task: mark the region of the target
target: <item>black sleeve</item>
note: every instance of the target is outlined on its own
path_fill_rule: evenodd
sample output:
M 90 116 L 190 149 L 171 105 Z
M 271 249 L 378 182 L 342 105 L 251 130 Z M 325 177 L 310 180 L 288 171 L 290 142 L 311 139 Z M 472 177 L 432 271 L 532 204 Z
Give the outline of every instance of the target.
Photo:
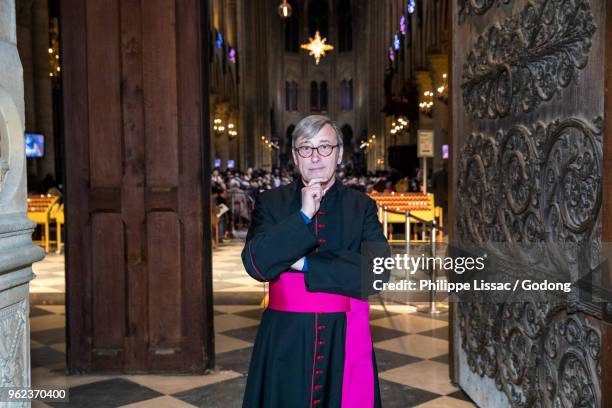
M 333 293 L 363 299 L 372 294 L 377 292 L 373 286 L 374 280 L 381 280 L 387 283 L 391 271 L 385 268 L 381 274 L 373 274 L 374 258 L 387 257 L 391 256 L 390 248 L 384 235 L 382 227 L 377 217 L 376 204 L 370 199 L 366 212 L 363 226 L 360 252 L 346 250 L 324 251 L 313 252 L 307 255 L 308 265 L 308 270 L 305 274 L 306 287 L 309 291 Z
M 259 281 L 269 281 L 277 278 L 281 272 L 288 270 L 290 266 L 318 244 L 315 236 L 308 228 L 298 211 L 279 222 L 274 222 L 265 205 L 258 195 L 252 216 L 252 220 L 247 234 L 245 246 L 242 252 L 242 260 L 246 270 L 253 278 Z

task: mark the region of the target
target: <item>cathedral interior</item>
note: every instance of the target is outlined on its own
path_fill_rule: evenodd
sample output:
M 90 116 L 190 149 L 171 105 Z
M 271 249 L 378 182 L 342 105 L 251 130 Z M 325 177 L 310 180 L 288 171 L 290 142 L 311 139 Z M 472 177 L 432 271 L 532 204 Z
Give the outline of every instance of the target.
M 370 298 L 370 327 L 383 407 L 612 407 L 612 276 L 607 259 L 612 253 L 612 145 L 604 136 L 612 127 L 612 57 L 604 45 L 612 40 L 612 3 L 601 0 L 0 0 L 0 406 L 30 406 L 30 401 L 6 399 L 2 387 L 64 390 L 68 396 L 31 400 L 32 407 L 242 407 L 250 359 L 270 287 L 246 274 L 241 256 L 258 194 L 298 180 L 291 137 L 299 121 L 309 115 L 327 115 L 342 132 L 343 155 L 335 178 L 375 200 L 379 221 L 394 255 L 459 257 L 482 252 L 487 257 L 487 282 L 571 282 L 571 293 L 527 290 L 450 295 L 439 288 L 406 291 L 384 290 Z M 410 274 L 398 267 L 391 272 L 391 282 L 476 280 L 477 276 L 436 267 Z

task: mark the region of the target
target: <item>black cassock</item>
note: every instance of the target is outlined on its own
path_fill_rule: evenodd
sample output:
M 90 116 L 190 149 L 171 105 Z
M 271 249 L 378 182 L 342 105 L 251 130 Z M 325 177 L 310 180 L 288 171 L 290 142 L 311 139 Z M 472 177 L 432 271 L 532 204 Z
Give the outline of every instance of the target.
M 242 258 L 246 271 L 258 281 L 274 281 L 282 273 L 303 273 L 307 291 L 332 293 L 362 299 L 375 292 L 372 285 L 374 279 L 388 280 L 388 270 L 379 276 L 372 273 L 372 257 L 390 256 L 390 250 L 379 221 L 375 202 L 366 195 L 345 186 L 337 179 L 322 199 L 319 211 L 307 225 L 300 213 L 302 181 L 298 180 L 290 184 L 262 193 L 257 199 Z M 313 313 L 280 311 L 267 308 L 263 313 L 254 346 L 243 403 L 244 408 L 264 408 L 341 407 L 346 334 L 346 313 Z M 375 359 L 372 352 L 374 375 L 374 407 L 381 407 L 380 394 Z M 291 264 L 306 255 L 308 269 L 304 272 L 291 270 Z

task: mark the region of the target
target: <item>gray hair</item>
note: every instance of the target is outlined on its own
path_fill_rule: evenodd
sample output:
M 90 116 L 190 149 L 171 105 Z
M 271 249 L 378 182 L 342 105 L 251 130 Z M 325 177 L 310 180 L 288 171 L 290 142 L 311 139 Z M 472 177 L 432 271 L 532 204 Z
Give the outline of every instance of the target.
M 330 125 L 333 129 L 336 135 L 338 145 L 343 145 L 342 133 L 336 124 L 328 117 L 321 115 L 311 115 L 302 119 L 296 126 L 292 134 L 292 146 L 294 149 L 299 138 L 303 137 L 307 139 L 310 139 L 318 134 L 321 129 L 326 125 Z

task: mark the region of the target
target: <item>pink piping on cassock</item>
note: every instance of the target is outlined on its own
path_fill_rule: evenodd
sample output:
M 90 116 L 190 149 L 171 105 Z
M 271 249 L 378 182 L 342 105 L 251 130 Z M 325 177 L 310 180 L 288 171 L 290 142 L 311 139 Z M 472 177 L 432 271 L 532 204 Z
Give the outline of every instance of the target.
M 259 270 L 256 266 L 253 259 L 252 252 L 252 241 L 250 241 L 249 244 L 249 255 L 251 263 L 252 266 L 255 271 L 264 281 L 266 280 L 264 276 L 261 274 Z
M 315 214 L 315 236 L 318 237 L 318 214 L 319 213 Z M 319 247 L 315 248 L 315 252 L 318 252 L 319 248 L 317 248 Z
M 317 352 L 318 332 L 317 328 L 318 324 L 318 314 L 315 314 L 315 337 L 314 346 L 313 351 L 314 349 L 313 362 L 312 369 L 311 384 L 310 403 L 310 407 L 312 407 L 314 391 L 314 381 L 316 356 Z

